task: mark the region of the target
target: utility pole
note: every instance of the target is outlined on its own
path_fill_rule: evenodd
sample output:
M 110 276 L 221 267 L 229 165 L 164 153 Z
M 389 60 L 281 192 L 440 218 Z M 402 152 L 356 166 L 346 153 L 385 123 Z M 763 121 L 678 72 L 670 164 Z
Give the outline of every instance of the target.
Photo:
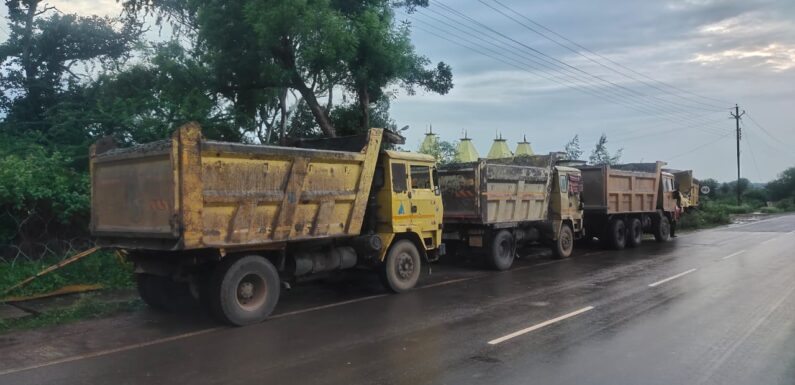
M 736 104 L 734 113 L 730 113 L 732 117 L 736 120 L 736 138 L 737 152 L 736 150 L 737 158 L 737 180 L 736 184 L 737 196 L 737 202 L 738 206 L 741 205 L 740 177 L 740 141 L 742 135 L 740 125 L 740 118 L 745 114 L 745 110 L 740 114 L 738 105 Z

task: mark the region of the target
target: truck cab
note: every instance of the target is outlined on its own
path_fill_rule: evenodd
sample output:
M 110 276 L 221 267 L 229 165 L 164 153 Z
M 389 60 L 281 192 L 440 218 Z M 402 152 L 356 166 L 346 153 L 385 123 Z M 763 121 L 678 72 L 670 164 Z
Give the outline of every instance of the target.
M 580 196 L 582 181 L 580 169 L 562 166 L 555 166 L 554 171 L 550 204 L 550 217 L 556 236 L 555 241 L 562 237 L 560 244 L 562 248 L 560 252 L 564 258 L 571 254 L 573 240 L 580 238 L 583 234 L 583 213 Z
M 381 152 L 375 174 L 382 174 L 383 182 L 373 187 L 377 189 L 375 193 L 377 232 L 384 245 L 393 245 L 381 249 L 379 260 L 387 264 L 390 251 L 401 239 L 412 243 L 426 260 L 434 260 L 443 253 L 442 236 L 442 225 L 443 207 L 439 186 L 435 159 L 430 155 L 408 152 L 386 150 Z

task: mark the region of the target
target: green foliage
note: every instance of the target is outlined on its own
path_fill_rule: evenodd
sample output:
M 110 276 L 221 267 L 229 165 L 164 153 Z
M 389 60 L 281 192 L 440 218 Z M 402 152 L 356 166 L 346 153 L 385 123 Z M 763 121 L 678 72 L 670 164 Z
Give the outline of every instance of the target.
M 777 179 L 768 183 L 767 188 L 768 191 L 772 200 L 776 201 L 789 199 L 790 201 L 795 200 L 795 167 L 790 167 L 781 173 Z
M 420 148 L 418 152 L 433 156 L 437 161 L 439 165 L 443 165 L 453 163 L 458 153 L 457 150 L 457 144 L 441 140 L 435 140 L 429 148 Z
M 58 152 L 48 152 L 41 146 L 6 137 L 3 141 L 9 145 L 0 147 L 0 211 L 0 246 L 4 246 L 5 254 L 0 257 L 11 257 L 22 254 L 31 258 L 48 252 L 59 253 L 64 245 L 50 243 L 52 238 L 62 238 L 69 239 L 84 233 L 87 226 L 89 206 L 89 182 L 86 174 L 75 171 L 71 166 L 71 160 Z M 13 249 L 6 246 L 14 245 Z
M 682 229 L 697 229 L 717 226 L 731 223 L 730 211 L 726 205 L 704 202 L 697 210 L 689 211 L 682 216 L 677 226 Z
M 91 71 L 103 68 L 112 68 L 124 62 L 141 30 L 136 23 L 122 23 L 116 20 L 94 16 L 84 17 L 55 12 L 53 7 L 42 6 L 38 0 L 24 1 L 6 1 L 9 11 L 9 38 L 0 45 L 0 70 L 4 76 L 0 77 L 4 98 L 0 111 L 4 117 L 0 130 L 8 135 L 23 136 L 48 147 L 57 147 L 68 156 L 75 157 L 77 147 L 82 155 L 91 136 L 82 126 L 70 126 L 58 125 L 58 112 L 65 102 L 80 103 L 79 95 Z
M 258 115 L 263 122 L 275 111 L 274 94 L 282 96 L 287 88 L 298 91 L 301 97 L 298 105 L 307 108 L 298 115 L 311 114 L 324 135 L 336 135 L 340 127 L 335 127 L 329 116 L 332 112 L 332 93 L 335 87 L 340 87 L 355 95 L 361 110 L 361 120 L 353 127 L 361 131 L 371 126 L 369 108 L 384 96 L 386 87 L 400 84 L 412 94 L 415 87 L 442 94 L 448 92 L 452 86 L 451 68 L 442 62 L 432 67 L 428 59 L 414 53 L 407 25 L 396 25 L 392 7 L 404 7 L 410 11 L 417 7 L 427 6 L 427 1 L 407 1 L 369 0 L 347 1 L 311 0 L 302 1 L 254 0 L 219 1 L 215 0 L 162 0 L 156 1 L 128 0 L 123 3 L 130 14 L 152 11 L 177 26 L 186 26 L 196 40 L 195 49 L 197 57 L 211 69 L 211 90 L 218 91 L 235 104 L 235 109 L 252 119 Z M 294 127 L 308 128 L 303 118 L 294 115 L 288 119 L 297 121 Z M 326 106 L 320 106 L 319 96 L 328 95 Z
M 605 134 L 602 134 L 596 144 L 590 155 L 589 160 L 591 164 L 599 165 L 604 164 L 610 165 L 619 163 L 620 159 L 622 155 L 623 149 L 618 149 L 615 153 L 611 155 L 607 148 L 607 138 Z

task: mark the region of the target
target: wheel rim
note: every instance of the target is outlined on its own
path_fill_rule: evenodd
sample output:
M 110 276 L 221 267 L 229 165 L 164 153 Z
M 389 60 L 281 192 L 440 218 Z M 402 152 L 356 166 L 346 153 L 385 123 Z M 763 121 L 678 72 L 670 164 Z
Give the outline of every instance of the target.
M 640 222 L 636 221 L 635 220 L 633 227 L 633 238 L 637 241 L 639 241 L 642 237 L 642 230 Z
M 623 223 L 619 222 L 616 226 L 616 231 L 617 239 L 619 242 L 625 239 L 626 235 L 626 229 Z
M 663 238 L 668 238 L 668 237 L 670 233 L 670 225 L 667 221 L 663 221 L 663 222 L 661 225 L 661 232 L 663 236 Z
M 572 234 L 568 231 L 563 231 L 560 237 L 560 241 L 561 247 L 564 252 L 568 252 L 571 248 L 573 243 Z
M 416 268 L 414 259 L 409 253 L 403 252 L 397 256 L 396 261 L 396 274 L 398 278 L 402 281 L 407 281 L 411 279 L 414 274 Z
M 510 254 L 511 246 L 510 241 L 506 240 L 504 240 L 499 243 L 498 248 L 498 258 L 505 260 L 510 258 Z
M 236 297 L 238 305 L 243 309 L 247 311 L 253 311 L 260 307 L 265 303 L 267 295 L 267 285 L 264 278 L 257 274 L 248 274 L 239 281 L 236 288 Z

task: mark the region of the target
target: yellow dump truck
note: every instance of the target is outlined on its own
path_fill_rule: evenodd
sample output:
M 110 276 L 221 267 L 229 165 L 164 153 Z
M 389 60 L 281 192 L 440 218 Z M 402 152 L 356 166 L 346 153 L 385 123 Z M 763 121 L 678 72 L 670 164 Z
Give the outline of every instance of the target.
M 668 241 L 674 233 L 680 212 L 677 201 L 673 174 L 661 170 L 665 163 L 659 161 L 655 163 L 639 163 L 615 165 L 580 166 L 583 180 L 582 197 L 586 234 L 596 237 L 613 248 L 622 249 L 627 246 L 633 247 L 640 244 L 644 233 L 652 233 L 658 242 Z
M 420 275 L 422 260 L 434 260 L 442 252 L 442 202 L 436 182 L 435 160 L 427 155 L 381 150 L 382 129 L 372 129 L 364 136 L 300 142 L 301 148 L 230 143 L 203 139 L 199 125 L 188 124 L 175 131 L 171 139 L 122 149 L 100 143 L 91 148 L 92 213 L 90 230 L 100 245 L 125 250 L 135 265 L 135 272 L 141 297 L 153 307 L 168 308 L 176 301 L 198 299 L 223 321 L 240 326 L 264 320 L 275 308 L 282 286 L 305 276 L 360 266 L 376 269 L 387 288 L 397 293 L 414 287 Z
M 449 164 L 440 168 L 440 183 L 444 206 L 444 241 L 455 249 L 480 250 L 491 267 L 500 270 L 508 269 L 512 264 L 518 247 L 527 243 L 542 242 L 550 245 L 556 257 L 563 258 L 571 254 L 575 238 L 579 238 L 583 228 L 583 219 L 579 201 L 581 181 L 579 169 L 570 167 L 558 166 L 559 153 L 500 159 L 483 159 L 473 162 Z
M 700 185 L 697 179 L 693 178 L 693 170 L 684 170 L 664 169 L 663 171 L 670 173 L 674 176 L 675 188 L 679 194 L 680 205 L 684 210 L 688 210 L 697 208 L 699 204 L 700 192 Z

